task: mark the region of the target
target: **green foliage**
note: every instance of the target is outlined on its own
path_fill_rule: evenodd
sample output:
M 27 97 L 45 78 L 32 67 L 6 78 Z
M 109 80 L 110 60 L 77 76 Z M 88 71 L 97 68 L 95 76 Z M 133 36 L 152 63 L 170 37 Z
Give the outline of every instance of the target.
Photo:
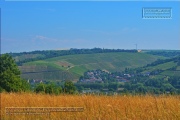
M 169 80 L 168 81 L 163 79 L 153 79 L 147 78 L 144 80 L 139 80 L 136 82 L 131 81 L 124 84 L 124 92 L 128 91 L 130 93 L 144 93 L 142 94 L 146 93 L 157 94 L 172 93 L 170 94 L 178 93 L 178 88 L 180 88 L 179 85 L 179 78 L 169 78 Z
M 178 61 L 177 65 L 180 66 L 180 55 L 177 59 L 177 63 Z
M 168 59 L 159 59 L 155 61 L 150 64 L 146 64 L 148 65 L 145 67 L 152 66 L 157 66 L 157 65 L 169 62 L 173 62 L 171 61 L 175 62 L 179 62 L 177 60 L 179 59 L 179 55 L 178 57 L 176 57 Z
M 148 51 L 147 53 L 149 54 L 161 56 L 168 57 L 174 57 L 179 55 L 180 53 L 180 51 L 178 50 L 171 50 L 167 51 L 163 50 L 158 50 L 160 51 Z
M 28 83 L 22 80 L 21 80 L 20 76 L 20 72 L 17 66 L 11 56 L 7 54 L 4 54 L 0 56 L 0 64 L 1 62 L 0 71 L 1 69 L 0 74 L 0 85 L 1 89 L 3 89 L 8 92 L 16 92 L 21 91 L 25 91 L 30 87 L 26 87 L 28 86 Z
M 169 83 L 164 84 L 162 85 L 162 89 L 164 89 L 166 91 L 175 91 L 175 88 Z
M 35 89 L 35 92 L 38 93 L 45 93 L 45 91 L 46 85 L 42 83 L 41 83 L 37 85 Z
M 0 93 L 5 91 L 1 86 L 0 88 Z
M 63 92 L 63 93 L 70 94 L 74 94 L 76 92 L 76 88 L 73 83 L 72 81 L 66 81 L 64 84 L 63 89 L 59 86 L 58 86 L 53 83 L 46 84 L 42 83 L 41 83 L 37 85 L 36 86 L 34 90 L 36 93 L 42 93 L 51 94 L 55 94 L 57 95 Z
M 180 89 L 180 77 L 178 77 L 172 76 L 174 77 L 170 77 L 168 80 L 169 83 L 174 87 L 178 89 Z
M 110 89 L 112 89 L 116 91 L 118 90 L 118 84 L 116 83 L 110 83 L 108 87 Z
M 46 84 L 42 83 L 41 83 L 36 86 L 34 91 L 37 93 L 43 93 L 50 94 L 54 94 L 58 95 L 58 94 L 62 93 L 62 88 L 59 86 L 57 86 L 53 83 Z
M 21 80 L 21 91 L 25 91 L 23 92 L 30 91 L 31 90 L 31 86 L 30 85 L 27 81 L 28 80 L 22 79 Z
M 56 94 L 57 95 L 61 93 L 62 92 L 62 88 L 55 85 L 56 84 L 51 83 L 47 85 L 46 84 L 45 93 L 52 94 Z
M 64 92 L 70 94 L 74 94 L 76 90 L 76 88 L 72 81 L 66 81 L 64 84 Z

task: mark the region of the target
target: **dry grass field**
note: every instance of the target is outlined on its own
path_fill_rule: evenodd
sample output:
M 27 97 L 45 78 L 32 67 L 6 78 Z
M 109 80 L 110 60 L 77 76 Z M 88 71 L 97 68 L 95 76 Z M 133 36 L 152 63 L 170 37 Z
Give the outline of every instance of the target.
M 142 96 L 105 96 L 83 95 L 61 95 L 57 96 L 53 95 L 49 95 L 30 93 L 1 93 L 1 114 L 2 120 L 31 120 L 31 119 L 36 120 L 44 120 L 48 119 L 53 120 L 180 120 L 180 96 L 154 96 L 150 95 Z M 81 107 L 85 108 L 83 112 L 54 112 L 49 115 L 5 115 L 5 107 Z

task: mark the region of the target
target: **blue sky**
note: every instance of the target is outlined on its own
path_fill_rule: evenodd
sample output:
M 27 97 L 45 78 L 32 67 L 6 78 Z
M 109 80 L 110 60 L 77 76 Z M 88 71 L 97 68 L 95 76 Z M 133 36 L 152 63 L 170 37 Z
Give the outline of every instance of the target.
M 74 48 L 92 48 L 97 47 L 104 48 L 135 49 L 135 44 L 138 44 L 138 49 L 171 49 L 180 50 L 180 6 L 179 2 L 147 2 L 139 1 L 131 2 L 133 1 L 123 2 L 122 1 L 116 2 L 47 2 L 6 2 L 8 1 L 0 3 L 1 13 L 1 53 L 12 52 L 19 52 L 39 50 L 52 50 Z M 172 19 L 142 19 L 142 7 L 172 7 Z

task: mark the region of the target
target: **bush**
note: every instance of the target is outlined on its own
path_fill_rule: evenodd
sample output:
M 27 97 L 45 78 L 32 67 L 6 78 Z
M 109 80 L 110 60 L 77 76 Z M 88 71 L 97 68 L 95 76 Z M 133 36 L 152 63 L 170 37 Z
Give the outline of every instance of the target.
M 57 86 L 54 84 L 53 83 L 47 84 L 39 83 L 41 84 L 39 84 L 36 86 L 34 91 L 37 93 L 43 93 L 50 94 L 54 94 L 58 95 L 58 94 L 62 93 L 62 88 L 58 86 Z

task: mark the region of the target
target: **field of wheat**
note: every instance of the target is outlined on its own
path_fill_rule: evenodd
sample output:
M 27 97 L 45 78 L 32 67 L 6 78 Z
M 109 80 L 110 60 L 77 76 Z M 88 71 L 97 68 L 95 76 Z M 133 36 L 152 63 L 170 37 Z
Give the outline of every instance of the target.
M 180 120 L 180 96 L 154 96 L 150 95 L 142 96 L 132 96 L 128 95 L 124 96 L 106 96 L 84 95 L 61 95 L 57 96 L 53 95 L 38 94 L 32 93 L 1 93 L 1 116 L 2 120 L 31 120 L 31 119 L 36 120 L 44 120 L 48 119 L 53 120 Z M 5 115 L 5 107 L 83 107 L 85 111 L 81 112 L 52 112 L 49 116 L 45 115 Z

